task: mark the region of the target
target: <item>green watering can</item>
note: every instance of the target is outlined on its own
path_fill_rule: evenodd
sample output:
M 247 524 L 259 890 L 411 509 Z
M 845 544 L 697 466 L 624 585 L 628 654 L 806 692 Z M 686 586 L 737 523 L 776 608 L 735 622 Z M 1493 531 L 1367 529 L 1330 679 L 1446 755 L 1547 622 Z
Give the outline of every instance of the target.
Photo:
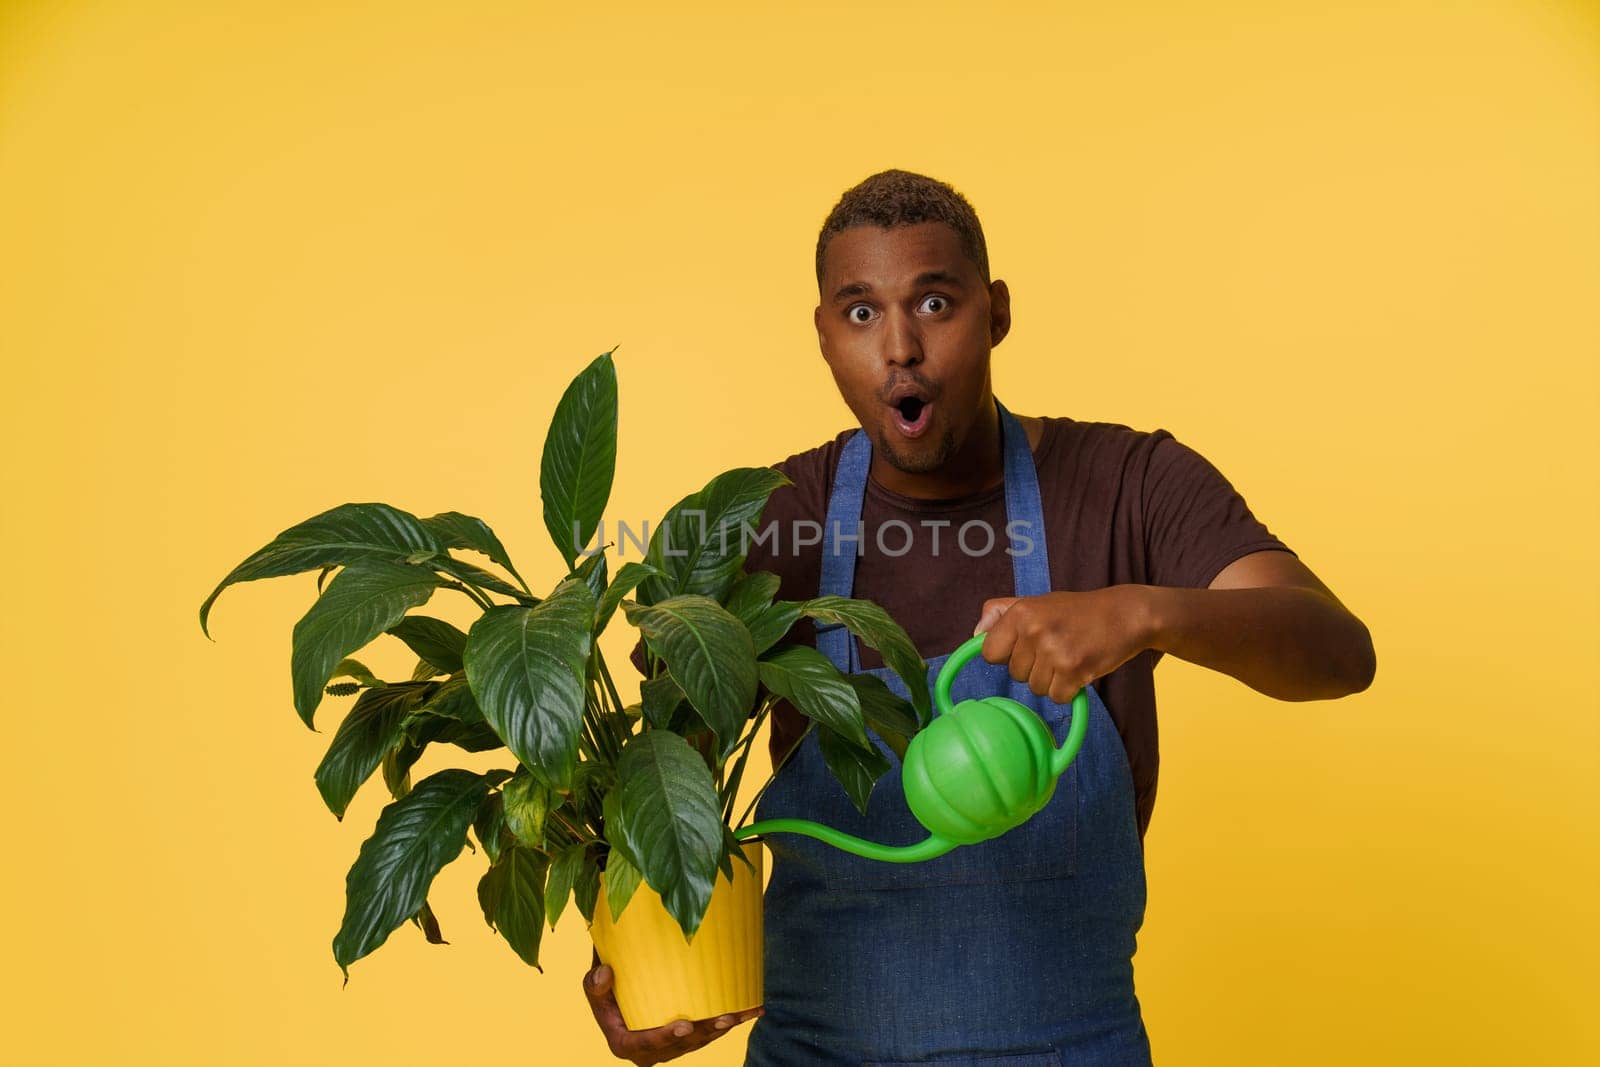
M 870 842 L 808 820 L 787 818 L 758 821 L 735 832 L 734 837 L 741 840 L 763 833 L 790 832 L 807 835 L 864 858 L 894 862 L 914 862 L 935 858 L 958 846 L 992 839 L 1025 822 L 1052 799 L 1058 779 L 1077 755 L 1088 726 L 1087 691 L 1081 688 L 1071 701 L 1072 716 L 1068 734 L 1061 748 L 1056 750 L 1051 730 L 1030 707 L 1003 696 L 965 700 L 951 708 L 950 688 L 957 674 L 981 649 L 985 636 L 979 633 L 952 652 L 938 674 L 933 693 L 937 717 L 908 743 L 902 765 L 902 783 L 909 810 L 931 834 L 925 841 L 902 847 Z

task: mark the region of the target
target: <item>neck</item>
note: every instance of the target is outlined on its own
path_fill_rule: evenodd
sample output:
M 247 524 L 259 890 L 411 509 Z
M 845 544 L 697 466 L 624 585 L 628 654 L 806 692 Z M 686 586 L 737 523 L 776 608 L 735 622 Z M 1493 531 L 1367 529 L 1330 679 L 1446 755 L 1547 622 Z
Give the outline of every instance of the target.
M 980 414 L 968 428 L 964 437 L 940 467 L 926 472 L 907 472 L 896 467 L 884 458 L 881 449 L 874 449 L 870 472 L 872 480 L 892 492 L 918 499 L 954 499 L 977 494 L 1001 484 L 1004 479 L 1004 465 L 999 414 L 991 397 L 980 408 Z

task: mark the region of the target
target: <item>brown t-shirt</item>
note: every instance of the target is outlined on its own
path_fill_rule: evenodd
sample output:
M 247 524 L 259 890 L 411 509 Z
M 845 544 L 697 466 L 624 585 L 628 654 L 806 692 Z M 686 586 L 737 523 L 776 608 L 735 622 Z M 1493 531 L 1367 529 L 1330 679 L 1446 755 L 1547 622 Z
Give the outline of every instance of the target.
M 1085 591 L 1124 583 L 1203 588 L 1228 564 L 1252 551 L 1290 550 L 1255 518 L 1240 495 L 1214 466 L 1163 429 L 1143 433 L 1120 424 L 1045 417 L 1035 454 L 1053 591 Z M 1004 485 L 958 500 L 919 500 L 891 492 L 869 478 L 862 509 L 863 529 L 852 596 L 877 602 L 905 629 L 925 659 L 947 654 L 971 636 L 985 599 L 1015 594 L 1011 556 L 1005 550 L 1026 547 L 1007 538 Z M 817 595 L 821 571 L 821 544 L 797 547 L 796 541 L 815 541 L 823 524 L 838 458 L 854 427 L 817 447 L 772 465 L 795 483 L 772 493 L 758 528 L 778 524 L 777 538 L 753 544 L 745 568 L 778 573 L 782 599 L 805 599 Z M 1159 758 L 1153 670 L 1162 653 L 1149 649 L 1094 683 L 1118 730 L 1130 760 L 1141 839 L 1148 827 L 1156 793 Z M 806 719 L 784 701 L 773 710 L 770 749 L 774 767 L 804 730 Z M 964 522 L 981 521 L 997 534 L 987 555 L 981 527 L 974 527 L 965 544 L 955 540 Z M 815 646 L 814 625 L 802 618 L 785 639 Z M 857 642 L 857 653 L 863 669 L 883 666 L 876 651 Z M 914 532 L 909 537 L 897 526 L 876 534 L 880 525 L 898 519 Z

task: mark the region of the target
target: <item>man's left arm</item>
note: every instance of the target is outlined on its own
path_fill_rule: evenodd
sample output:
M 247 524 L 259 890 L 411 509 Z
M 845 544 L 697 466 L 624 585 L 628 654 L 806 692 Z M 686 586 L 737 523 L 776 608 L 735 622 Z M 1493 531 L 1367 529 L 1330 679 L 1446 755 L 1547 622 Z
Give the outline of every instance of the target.
M 1270 697 L 1293 701 L 1337 698 L 1367 689 L 1375 674 L 1375 654 L 1368 630 L 1292 552 L 1260 550 L 1229 563 L 1205 589 L 1126 584 L 1084 592 L 1056 592 L 1028 598 L 1004 597 L 987 601 L 975 632 L 988 632 L 981 654 L 990 662 L 1009 662 L 1012 676 L 1027 683 L 1034 692 L 1064 704 L 1079 689 L 1150 648 L 1229 675 Z
M 989 662 L 1008 662 L 1012 676 L 1059 703 L 1149 648 L 1225 673 L 1274 698 L 1293 701 L 1336 698 L 1368 688 L 1375 673 L 1375 654 L 1368 629 L 1295 554 L 1258 521 L 1234 486 L 1204 456 L 1159 430 L 1143 466 L 1127 476 L 1127 498 L 1136 502 L 1134 547 L 1143 563 L 1145 584 L 1122 584 L 1089 591 L 1060 591 L 1028 598 L 1000 597 L 985 603 L 976 631 L 988 631 L 982 654 Z

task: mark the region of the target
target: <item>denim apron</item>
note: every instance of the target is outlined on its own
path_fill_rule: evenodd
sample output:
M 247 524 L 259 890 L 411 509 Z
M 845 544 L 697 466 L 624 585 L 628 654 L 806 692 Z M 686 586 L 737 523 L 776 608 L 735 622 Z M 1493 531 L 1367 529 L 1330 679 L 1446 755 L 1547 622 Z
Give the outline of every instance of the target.
M 1147 898 L 1131 774 L 1122 741 L 1097 691 L 1088 687 L 1089 726 L 1077 758 L 1060 778 L 1052 800 L 1027 822 L 990 841 L 962 846 L 932 860 L 903 864 L 863 859 L 798 833 L 765 835 L 773 866 L 764 901 L 765 1013 L 750 1030 L 745 1067 L 899 1067 L 916 1062 L 956 1067 L 1148 1066 L 1152 1058 L 1133 984 L 1132 960 Z M 907 809 L 896 755 L 869 726 L 867 735 L 891 763 L 862 816 L 826 767 L 813 729 L 784 765 L 758 803 L 756 818 L 805 817 L 872 841 L 904 846 L 929 835 Z M 1032 454 L 1021 424 L 997 401 L 1002 430 L 1008 530 L 1022 521 L 1033 550 L 1012 554 L 1016 596 L 1034 596 L 1051 591 L 1042 511 Z M 856 557 L 836 548 L 836 535 L 858 533 L 871 456 L 870 439 L 858 431 L 843 449 L 828 507 L 819 595 L 851 596 Z M 1060 746 L 1066 737 L 1071 711 L 1010 678 L 1007 666 L 976 658 L 963 668 L 952 688 L 953 701 L 1004 694 L 1036 710 Z M 905 698 L 905 684 L 888 668 L 861 669 L 855 639 L 840 626 L 818 626 L 817 647 L 844 672 L 874 674 Z M 930 691 L 948 654 L 927 660 Z

